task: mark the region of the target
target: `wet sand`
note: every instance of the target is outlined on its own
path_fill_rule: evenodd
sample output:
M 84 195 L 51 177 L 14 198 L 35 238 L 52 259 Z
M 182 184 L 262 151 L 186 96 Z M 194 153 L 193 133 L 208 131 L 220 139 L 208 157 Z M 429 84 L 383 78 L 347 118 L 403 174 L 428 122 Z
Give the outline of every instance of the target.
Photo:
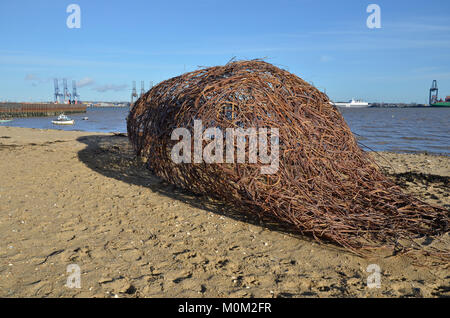
M 134 157 L 126 137 L 108 134 L 0 127 L 0 297 L 314 297 L 435 297 L 450 296 L 450 264 L 435 258 L 382 255 L 362 258 L 331 245 L 317 243 L 309 239 L 292 234 L 276 224 L 261 222 L 256 218 L 244 216 L 221 204 L 175 188 L 152 175 Z M 378 163 L 409 193 L 413 193 L 425 201 L 450 208 L 450 158 L 420 154 L 374 153 Z M 65 286 L 68 276 L 66 269 L 69 264 L 77 264 L 81 270 L 81 288 L 69 288 Z M 368 264 L 377 264 L 381 269 L 381 288 L 369 288 L 366 283 L 370 274 L 366 271 Z M 442 239 L 449 247 L 450 239 L 448 232 Z

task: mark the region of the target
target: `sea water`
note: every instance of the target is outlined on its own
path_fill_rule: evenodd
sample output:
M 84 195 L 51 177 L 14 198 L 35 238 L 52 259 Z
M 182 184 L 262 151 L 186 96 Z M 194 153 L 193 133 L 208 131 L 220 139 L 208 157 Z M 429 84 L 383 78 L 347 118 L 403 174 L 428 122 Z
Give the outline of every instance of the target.
M 379 108 L 339 109 L 361 146 L 366 150 L 400 152 L 425 152 L 439 154 L 450 155 L 450 108 L 418 108 Z M 75 124 L 70 126 L 60 126 L 50 123 L 55 117 L 16 118 L 11 122 L 0 124 L 2 126 L 27 127 L 31 128 L 48 129 L 74 130 L 94 132 L 126 132 L 126 118 L 129 112 L 129 108 L 115 107 L 107 107 L 103 108 L 88 108 L 86 113 L 80 114 L 72 114 L 68 116 L 75 120 Z M 83 117 L 88 117 L 88 120 L 83 120 Z

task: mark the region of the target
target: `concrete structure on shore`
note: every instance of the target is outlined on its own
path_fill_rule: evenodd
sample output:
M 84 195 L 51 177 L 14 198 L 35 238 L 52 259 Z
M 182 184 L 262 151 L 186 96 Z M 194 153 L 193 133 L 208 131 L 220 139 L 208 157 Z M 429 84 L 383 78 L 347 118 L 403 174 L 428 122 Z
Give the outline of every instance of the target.
M 31 117 L 50 116 L 54 116 L 63 113 L 69 114 L 70 113 L 86 113 L 86 105 L 80 104 L 69 104 L 47 103 L 15 103 L 7 102 L 5 103 L 0 103 L 0 117 Z

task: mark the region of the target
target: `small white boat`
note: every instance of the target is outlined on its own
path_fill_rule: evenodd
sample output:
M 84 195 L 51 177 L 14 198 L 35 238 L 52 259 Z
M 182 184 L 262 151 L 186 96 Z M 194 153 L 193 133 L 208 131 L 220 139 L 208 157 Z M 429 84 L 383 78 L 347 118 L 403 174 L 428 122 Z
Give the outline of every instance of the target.
M 53 124 L 60 125 L 72 125 L 74 124 L 74 120 L 70 118 L 63 114 L 60 114 L 57 119 L 52 121 Z
M 81 119 L 85 120 L 88 120 L 88 117 L 84 117 Z
M 0 123 L 5 123 L 10 122 L 14 119 L 0 119 Z

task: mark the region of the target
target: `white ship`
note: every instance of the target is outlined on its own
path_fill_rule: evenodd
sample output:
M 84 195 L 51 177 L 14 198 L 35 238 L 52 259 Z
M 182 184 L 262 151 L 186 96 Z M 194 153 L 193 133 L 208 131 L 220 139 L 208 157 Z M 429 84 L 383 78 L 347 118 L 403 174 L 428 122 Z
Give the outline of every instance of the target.
M 332 102 L 331 104 L 338 107 L 355 108 L 359 108 L 368 107 L 369 105 L 368 103 L 361 100 L 356 100 L 352 99 L 351 101 L 347 102 Z

